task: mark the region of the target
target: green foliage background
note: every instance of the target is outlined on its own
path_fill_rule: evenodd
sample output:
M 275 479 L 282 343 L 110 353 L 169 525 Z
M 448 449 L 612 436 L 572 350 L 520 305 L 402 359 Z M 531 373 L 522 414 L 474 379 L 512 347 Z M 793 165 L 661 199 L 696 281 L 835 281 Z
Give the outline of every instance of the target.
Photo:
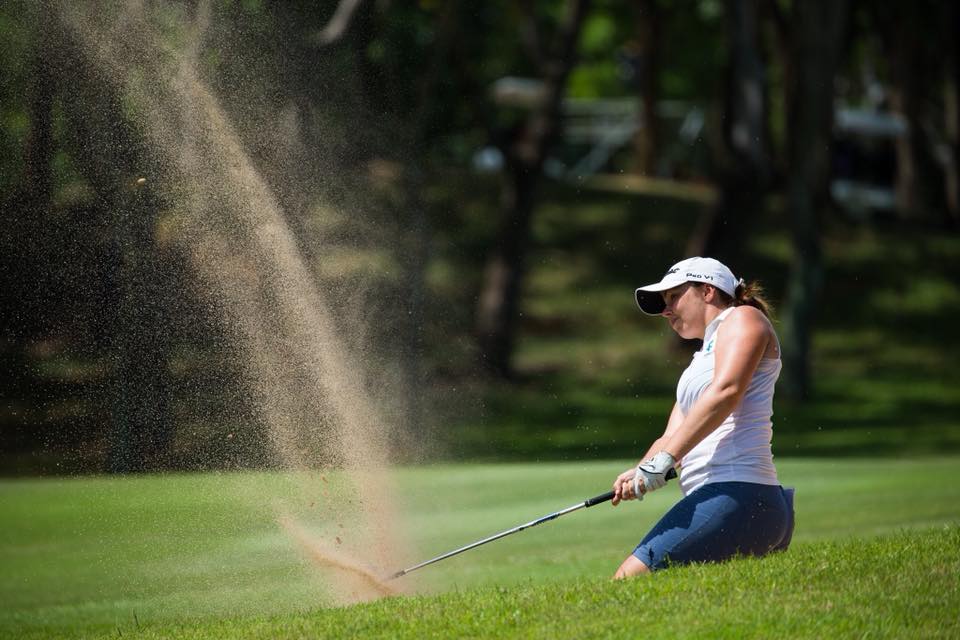
M 713 143 L 728 45 L 726 9 L 719 2 L 653 2 L 663 15 L 659 97 L 705 110 L 703 138 L 681 149 L 683 182 L 665 196 L 649 189 L 584 180 L 548 181 L 539 193 L 512 382 L 480 376 L 473 324 L 485 263 L 500 227 L 502 176 L 472 171 L 471 156 L 521 124 L 524 111 L 495 104 L 489 88 L 502 76 L 536 77 L 538 68 L 522 37 L 525 7 L 514 2 L 393 4 L 367 13 L 348 43 L 320 49 L 317 37 L 336 3 L 269 3 L 214 1 L 200 69 L 279 197 L 321 284 L 343 305 L 334 311 L 346 325 L 361 317 L 378 318 L 366 348 L 378 364 L 404 348 L 397 323 L 408 297 L 411 248 L 424 245 L 424 302 L 418 355 L 422 360 L 425 402 L 401 459 L 583 459 L 631 454 L 660 430 L 689 347 L 679 346 L 662 326 L 635 313 L 630 292 L 679 257 L 706 207 L 701 188 L 715 181 Z M 3 390 L 0 468 L 6 474 L 103 470 L 110 450 L 118 373 L 119 300 L 124 299 L 124 264 L 155 260 L 162 284 L 149 298 L 161 309 L 172 440 L 162 468 L 243 467 L 262 463 L 263 435 L 242 386 L 235 352 L 179 255 L 155 251 L 172 228 L 162 194 L 152 206 L 162 212 L 146 228 L 156 242 L 146 250 L 131 248 L 122 236 L 133 217 L 116 210 L 96 177 L 108 169 L 133 181 L 143 167 L 103 167 L 85 161 L 78 122 L 108 122 L 109 86 L 60 78 L 52 109 L 51 201 L 36 211 L 21 206 L 33 190 L 26 172 L 38 63 L 56 52 L 55 3 L 7 2 L 0 10 L 0 197 L 8 220 L 3 237 Z M 948 322 L 957 313 L 960 242 L 938 211 L 866 216 L 831 208 L 822 214 L 826 285 L 815 321 L 813 398 L 804 404 L 777 399 L 775 452 L 779 455 L 924 454 L 958 449 L 957 339 Z M 621 67 L 641 16 L 639 6 L 607 0 L 592 4 L 567 95 L 585 99 L 637 97 Z M 734 269 L 766 284 L 775 305 L 782 306 L 793 256 L 782 194 L 775 185 L 758 216 L 740 231 L 745 243 Z M 857 5 L 837 90 L 847 105 L 864 101 L 866 70 L 888 85 L 893 76 L 877 24 L 908 9 L 898 4 L 889 14 Z M 773 165 L 781 158 L 785 134 L 781 96 L 786 70 L 772 52 L 767 64 Z M 301 104 L 304 154 L 285 164 L 277 159 L 277 113 L 290 104 Z M 157 5 L 154 20 L 171 46 L 186 46 L 195 4 Z M 561 19 L 563 2 L 530 2 L 535 28 L 545 43 Z M 151 107 L 117 95 L 130 140 L 137 141 L 137 120 Z M 614 177 L 631 168 L 630 150 L 615 155 L 607 169 Z M 761 31 L 768 53 L 782 45 L 767 21 Z M 422 237 L 411 232 L 415 211 L 424 214 Z M 149 150 L 133 150 L 135 158 L 149 160 Z M 667 138 L 677 123 L 663 119 Z

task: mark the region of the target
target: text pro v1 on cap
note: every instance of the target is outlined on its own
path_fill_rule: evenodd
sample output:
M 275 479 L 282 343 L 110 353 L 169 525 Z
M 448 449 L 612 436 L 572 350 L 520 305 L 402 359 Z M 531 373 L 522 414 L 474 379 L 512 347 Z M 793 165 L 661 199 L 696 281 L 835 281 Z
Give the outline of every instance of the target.
M 668 290 L 688 282 L 700 282 L 712 285 L 731 296 L 735 296 L 736 287 L 743 284 L 742 280 L 737 280 L 730 269 L 725 265 L 717 260 L 703 257 L 692 257 L 679 262 L 674 265 L 669 269 L 660 282 L 637 288 L 635 294 L 637 303 L 641 310 L 650 315 L 660 315 L 666 307 L 660 292 Z

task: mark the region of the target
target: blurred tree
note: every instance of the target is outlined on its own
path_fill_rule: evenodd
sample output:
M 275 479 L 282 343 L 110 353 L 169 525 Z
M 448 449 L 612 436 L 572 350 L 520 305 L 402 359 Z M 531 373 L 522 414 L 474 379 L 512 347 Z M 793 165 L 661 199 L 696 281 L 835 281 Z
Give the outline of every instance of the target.
M 793 250 L 784 315 L 785 325 L 783 352 L 785 371 L 785 391 L 791 398 L 802 399 L 809 397 L 811 389 L 811 337 L 822 281 L 823 268 L 820 241 L 820 221 L 828 202 L 828 184 L 834 101 L 834 81 L 851 6 L 846 0 L 798 0 L 792 3 L 789 18 L 780 13 L 777 3 L 771 0 L 771 5 L 780 28 L 780 37 L 787 43 L 786 76 L 787 143 L 786 160 L 787 169 L 786 206 L 791 226 Z
M 712 255 L 722 261 L 734 263 L 739 259 L 750 228 L 750 220 L 760 209 L 770 176 L 770 159 L 767 154 L 766 72 L 759 50 L 759 0 L 729 0 L 725 3 L 729 46 L 724 74 L 721 134 L 715 145 L 715 178 L 719 192 L 716 204 L 706 209 L 688 241 L 686 255 Z
M 426 313 L 426 275 L 431 237 L 424 194 L 428 183 L 430 149 L 437 144 L 441 128 L 437 126 L 438 113 L 445 107 L 438 97 L 451 74 L 450 57 L 465 28 L 465 2 L 452 0 L 437 7 L 422 4 L 415 16 L 408 8 L 400 20 L 389 12 L 380 16 L 380 36 L 388 35 L 388 25 L 401 24 L 416 25 L 423 37 L 406 43 L 397 56 L 389 56 L 392 63 L 420 60 L 412 77 L 403 82 L 404 90 L 399 90 L 399 80 L 413 69 L 382 70 L 373 77 L 391 79 L 388 85 L 372 93 L 391 98 L 378 104 L 368 103 L 369 112 L 379 108 L 390 113 L 389 144 L 377 150 L 399 168 L 397 196 L 391 206 L 398 219 L 404 220 L 399 251 L 399 260 L 403 274 L 400 288 L 393 299 L 398 310 L 399 361 L 402 374 L 401 405 L 406 434 L 419 435 L 424 429 L 424 374 L 423 360 Z M 405 41 L 393 38 L 394 45 Z
M 400 224 L 394 245 L 402 277 L 391 293 L 377 296 L 388 303 L 396 322 L 396 341 L 393 348 L 401 371 L 399 413 L 406 424 L 405 434 L 421 432 L 424 425 L 424 378 L 423 363 L 426 292 L 425 280 L 431 236 L 425 199 L 430 154 L 444 128 L 438 125 L 438 114 L 447 107 L 442 97 L 451 81 L 451 56 L 467 25 L 464 2 L 455 0 L 435 5 L 426 2 L 418 6 L 394 3 L 378 4 L 342 0 L 328 22 L 314 39 L 328 56 L 334 44 L 349 52 L 357 65 L 361 89 L 360 117 L 378 134 L 361 147 L 356 167 L 361 173 L 379 175 L 389 186 L 381 191 L 381 203 Z
M 47 239 L 53 239 L 46 221 L 52 203 L 54 143 L 53 85 L 48 47 L 42 36 L 36 8 L 18 7 L 22 14 L 35 19 L 21 24 L 12 19 L 5 23 L 0 38 L 3 43 L 2 100 L 4 123 L 4 142 L 12 142 L 0 159 L 5 190 L 0 196 L 3 224 L 0 233 L 0 280 L 2 287 L 0 302 L 0 381 L 2 385 L 0 396 L 8 413 L 31 414 L 26 406 L 19 411 L 10 411 L 38 386 L 27 346 L 46 335 L 53 315 L 44 305 L 44 281 L 48 273 L 46 262 Z M 0 427 L 5 445 L 15 450 L 30 445 L 37 437 L 37 425 L 8 418 Z M 10 122 L 24 122 L 24 134 L 20 140 L 10 134 Z M 11 63 L 16 60 L 20 61 L 19 69 Z
M 172 281 L 165 281 L 164 262 L 154 249 L 151 230 L 157 207 L 136 187 L 134 170 L 144 170 L 144 158 L 134 151 L 133 135 L 119 132 L 125 122 L 125 108 L 110 85 L 82 62 L 84 56 L 57 19 L 51 19 L 49 3 L 27 3 L 21 12 L 1 22 L 6 39 L 22 42 L 26 73 L 16 81 L 27 87 L 22 172 L 12 191 L 3 201 L 5 219 L 3 239 L 4 338 L 19 365 L 5 369 L 13 379 L 4 379 L 6 402 L 24 407 L 13 415 L 27 416 L 25 443 L 42 454 L 67 458 L 74 466 L 90 463 L 90 450 L 67 452 L 81 441 L 91 448 L 108 441 L 114 470 L 132 471 L 161 463 L 172 432 L 167 400 L 169 340 L 164 318 Z M 95 367 L 81 364 L 99 359 L 106 351 L 111 357 L 109 390 L 103 389 Z M 51 374 L 50 361 L 59 361 L 63 374 Z M 108 422 L 117 438 L 105 437 Z M 88 202 L 86 182 L 96 194 Z
M 632 83 L 639 93 L 641 104 L 639 127 L 634 141 L 635 169 L 638 173 L 646 175 L 656 175 L 660 149 L 660 139 L 657 113 L 660 94 L 659 86 L 660 78 L 662 25 L 661 10 L 659 0 L 641 0 L 635 5 L 636 17 L 636 38 L 628 44 L 626 53 L 628 57 L 624 62 L 630 65 Z
M 948 85 L 950 48 L 957 35 L 949 26 L 953 3 L 944 3 L 933 0 L 910 1 L 898 0 L 892 3 L 867 3 L 870 20 L 867 27 L 879 36 L 883 55 L 889 66 L 889 107 L 904 118 L 907 124 L 906 133 L 895 138 L 897 210 L 907 218 L 929 218 L 933 212 L 944 211 L 952 177 L 950 154 L 942 116 L 943 87 Z
M 960 32 L 960 4 L 951 1 L 946 18 L 943 22 L 943 29 L 954 36 L 945 38 L 948 44 L 945 69 L 944 96 L 944 126 L 946 142 L 947 157 L 944 188 L 945 192 L 946 210 L 950 216 L 954 228 L 960 227 L 960 40 L 957 36 Z
M 27 276 L 32 268 L 45 272 L 41 265 L 43 259 L 40 254 L 47 248 L 44 241 L 48 239 L 50 230 L 47 223 L 52 202 L 54 145 L 53 138 L 53 102 L 54 98 L 52 49 L 44 29 L 35 26 L 32 31 L 32 50 L 29 57 L 28 112 L 29 129 L 24 145 L 24 158 L 22 179 L 11 204 L 17 242 L 27 241 L 22 248 L 11 248 L 25 260 L 20 266 Z M 43 293 L 28 284 L 31 277 L 14 278 L 13 287 L 24 287 L 19 293 L 19 304 L 27 322 L 37 322 L 34 327 L 28 328 L 27 335 L 32 333 L 41 334 L 50 328 L 41 320 L 50 318 L 43 308 Z M 28 255 L 21 255 L 24 248 Z
M 143 175 L 153 176 L 153 160 L 143 142 L 145 136 L 128 120 L 117 87 L 104 80 L 101 70 L 92 67 L 81 50 L 82 45 L 66 34 L 62 35 L 57 85 L 71 90 L 59 92 L 69 127 L 64 143 L 99 200 L 99 213 L 106 216 L 113 232 L 102 258 L 103 275 L 108 279 L 109 311 L 115 320 L 108 348 L 113 366 L 109 393 L 112 427 L 108 442 L 107 469 L 112 472 L 134 472 L 160 468 L 170 464 L 167 456 L 174 432 L 171 412 L 169 360 L 171 352 L 170 293 L 176 285 L 168 263 L 174 258 L 158 241 L 156 229 L 160 205 L 149 182 L 137 182 Z
M 561 107 L 569 74 L 575 62 L 578 39 L 589 4 L 588 0 L 568 0 L 565 4 L 563 19 L 557 28 L 555 45 L 547 50 L 542 50 L 532 10 L 528 12 L 522 26 L 526 33 L 532 57 L 540 63 L 543 85 L 538 101 L 531 114 L 516 131 L 506 147 L 506 174 L 502 195 L 503 216 L 502 225 L 487 263 L 477 309 L 476 330 L 485 369 L 500 377 L 510 377 L 513 372 L 511 363 L 524 269 L 524 262 L 529 243 L 531 219 L 536 202 L 536 191 L 542 175 L 544 159 L 561 130 Z

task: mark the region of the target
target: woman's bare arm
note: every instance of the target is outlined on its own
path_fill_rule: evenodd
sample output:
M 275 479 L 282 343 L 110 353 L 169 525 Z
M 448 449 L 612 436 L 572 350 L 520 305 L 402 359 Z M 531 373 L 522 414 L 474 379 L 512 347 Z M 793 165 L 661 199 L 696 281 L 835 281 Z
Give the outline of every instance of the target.
M 664 445 L 669 439 L 680 427 L 683 421 L 684 417 L 678 403 L 675 403 L 670 415 L 668 422 L 663 435 L 654 442 L 640 461 L 643 462 L 663 449 Z M 612 503 L 615 507 L 622 499 L 632 499 L 634 496 L 630 493 L 629 498 L 625 498 L 623 493 L 628 484 L 632 481 L 635 468 L 632 468 L 619 475 L 613 484 L 614 496 Z
M 648 459 L 663 449 L 664 445 L 680 427 L 684 419 L 684 415 L 680 408 L 679 403 L 675 403 L 669 417 L 667 425 L 664 432 L 649 448 L 640 461 L 641 462 Z

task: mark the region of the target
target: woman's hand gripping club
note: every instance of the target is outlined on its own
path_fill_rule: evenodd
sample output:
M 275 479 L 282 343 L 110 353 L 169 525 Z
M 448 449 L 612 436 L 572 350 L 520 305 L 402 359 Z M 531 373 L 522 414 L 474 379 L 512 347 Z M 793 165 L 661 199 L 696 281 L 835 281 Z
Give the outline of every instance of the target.
M 643 499 L 644 494 L 663 487 L 669 479 L 676 476 L 676 472 L 674 468 L 676 461 L 672 455 L 665 451 L 661 451 L 652 458 L 642 462 L 635 468 L 630 469 L 619 475 L 613 485 L 613 491 L 612 504 L 615 506 L 624 500 Z

